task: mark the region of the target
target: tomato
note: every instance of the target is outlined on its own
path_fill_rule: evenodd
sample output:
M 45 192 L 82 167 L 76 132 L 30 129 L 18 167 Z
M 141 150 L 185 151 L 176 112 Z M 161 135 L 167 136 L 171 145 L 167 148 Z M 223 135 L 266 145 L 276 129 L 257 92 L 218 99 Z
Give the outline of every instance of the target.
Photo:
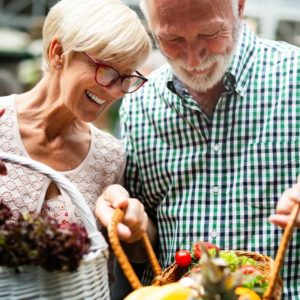
M 201 248 L 200 243 L 196 243 L 193 247 L 193 254 L 195 259 L 198 260 L 201 258 Z
M 241 268 L 241 270 L 244 275 L 248 275 L 253 273 L 257 271 L 256 267 L 252 265 L 243 265 Z
M 215 250 L 220 251 L 220 249 L 215 245 L 209 242 L 208 242 L 198 242 L 193 245 L 193 249 L 192 252 L 195 259 L 198 260 L 201 258 L 201 246 L 200 244 L 202 243 L 205 247 L 208 250 L 213 249 L 217 249 Z
M 178 266 L 185 267 L 189 266 L 191 262 L 192 258 L 191 259 L 191 254 L 186 250 L 178 250 L 175 255 L 175 261 Z

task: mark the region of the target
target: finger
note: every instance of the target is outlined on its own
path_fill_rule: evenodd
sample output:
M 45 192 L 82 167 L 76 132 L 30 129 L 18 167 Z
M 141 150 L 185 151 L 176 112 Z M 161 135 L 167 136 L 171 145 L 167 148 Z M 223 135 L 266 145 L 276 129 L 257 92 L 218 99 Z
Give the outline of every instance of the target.
M 134 226 L 131 229 L 133 233 L 133 234 L 141 232 L 142 234 L 147 231 L 148 217 L 144 209 L 141 209 L 139 213 L 138 220 Z
M 144 207 L 142 203 L 138 200 L 133 198 L 129 198 L 128 201 L 129 204 L 125 211 L 124 217 L 123 219 L 123 223 L 130 227 L 133 230 L 140 227 L 142 223 L 144 215 Z
M 97 200 L 95 210 L 95 214 L 101 225 L 106 228 L 108 227 L 111 221 L 113 213 L 115 210 L 108 201 L 105 201 L 101 195 Z M 118 224 L 117 229 L 118 235 L 120 239 L 125 241 L 131 237 L 131 232 L 129 228 L 123 224 L 119 223 L 121 224 Z
M 0 108 L 0 117 L 3 117 L 1 116 L 5 113 L 5 109 L 4 108 Z
M 111 219 L 113 213 L 113 209 L 110 204 L 110 203 L 104 200 L 102 196 L 101 196 L 97 199 L 95 209 L 95 214 L 97 218 L 102 225 L 107 228 L 108 225 Z
M 127 242 L 129 243 L 133 243 L 138 241 L 142 239 L 143 235 L 146 233 L 148 225 L 148 217 L 145 211 L 143 214 L 142 222 L 138 225 L 140 226 L 134 228 L 133 230 L 131 227 L 131 232 L 132 234 L 130 240 Z
M 300 200 L 300 192 L 299 192 L 297 187 L 293 186 L 293 187 L 289 189 L 284 192 L 279 200 L 277 205 L 276 212 L 280 214 L 289 214 L 294 205 L 295 202 L 299 202 Z
M 120 222 L 117 226 L 117 230 L 119 238 L 123 241 L 128 242 L 129 242 L 132 236 L 132 232 L 131 231 L 128 227 L 121 223 Z
M 300 182 L 300 173 L 297 178 L 297 183 L 299 186 Z
M 276 214 L 269 217 L 269 221 L 276 225 L 277 225 L 283 228 L 286 227 L 287 224 L 290 218 L 290 215 L 284 215 Z M 296 221 L 295 226 L 299 227 L 300 225 L 300 217 L 299 215 Z
M 7 170 L 5 165 L 0 159 L 0 175 L 7 175 Z
M 128 201 L 129 195 L 126 189 L 125 189 L 121 186 L 116 184 L 108 186 L 103 192 L 102 195 L 103 199 L 108 202 L 111 203 L 112 207 L 116 208 L 117 207 L 123 208 L 127 206 L 128 205 Z

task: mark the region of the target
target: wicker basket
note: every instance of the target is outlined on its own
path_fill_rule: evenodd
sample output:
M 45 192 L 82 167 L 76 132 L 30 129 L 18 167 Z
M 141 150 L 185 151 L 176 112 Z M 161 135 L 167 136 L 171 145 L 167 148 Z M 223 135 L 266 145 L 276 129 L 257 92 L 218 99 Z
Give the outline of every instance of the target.
M 257 262 L 257 268 L 263 275 L 267 275 L 269 284 L 266 292 L 263 298 L 265 300 L 280 300 L 282 292 L 282 281 L 279 274 L 284 258 L 285 251 L 293 230 L 295 220 L 299 210 L 300 204 L 295 206 L 291 215 L 289 223 L 285 229 L 276 257 L 275 261 L 270 257 L 257 253 L 245 251 L 233 251 L 239 256 L 246 256 L 253 259 Z M 109 224 L 108 233 L 109 239 L 111 246 L 122 269 L 133 289 L 137 289 L 143 286 L 135 273 L 126 255 L 121 246 L 117 233 L 117 226 L 122 220 L 124 213 L 120 208 L 115 210 L 110 226 Z M 162 271 L 147 235 L 143 235 L 143 242 L 149 258 L 149 261 L 153 269 L 155 276 L 152 285 L 162 285 L 178 281 L 186 271 L 178 266 L 174 263 L 166 269 Z
M 69 195 L 73 204 L 78 208 L 91 242 L 91 246 L 88 254 L 84 256 L 77 271 L 75 272 L 48 272 L 40 267 L 26 266 L 20 269 L 20 274 L 16 274 L 14 270 L 4 267 L 0 267 L 0 299 L 56 299 L 94 299 L 109 300 L 109 294 L 107 264 L 107 245 L 102 235 L 98 230 L 94 216 L 85 201 L 76 187 L 72 184 L 62 175 L 45 165 L 27 158 L 5 153 L 0 153 L 0 160 L 11 163 L 22 165 L 39 172 L 47 176 Z
M 274 267 L 274 261 L 269 257 L 255 252 L 243 251 L 233 251 L 238 256 L 245 256 L 252 259 L 256 261 L 256 266 L 262 275 L 266 275 L 268 277 L 269 281 Z M 160 280 L 162 284 L 166 284 L 178 281 L 187 270 L 188 269 L 180 268 L 175 262 L 162 272 Z M 264 299 L 276 300 L 280 300 L 282 291 L 282 281 L 279 277 L 276 283 L 276 287 L 273 289 L 272 294 L 269 298 Z

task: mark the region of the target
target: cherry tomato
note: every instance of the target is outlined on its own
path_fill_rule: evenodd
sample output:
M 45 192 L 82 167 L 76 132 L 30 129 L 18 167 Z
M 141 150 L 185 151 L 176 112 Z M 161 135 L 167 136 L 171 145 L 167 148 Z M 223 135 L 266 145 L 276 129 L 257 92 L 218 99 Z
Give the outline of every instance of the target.
M 216 249 L 217 252 L 220 251 L 220 248 L 213 244 L 209 242 L 198 242 L 193 245 L 193 250 L 192 248 L 193 255 L 196 260 L 198 260 L 200 259 L 202 254 L 201 250 L 201 246 L 200 243 L 202 243 L 205 247 L 208 250 L 212 249 Z
M 243 265 L 241 268 L 242 273 L 245 275 L 251 274 L 257 271 L 256 267 L 251 265 Z
M 178 250 L 175 255 L 175 258 L 176 264 L 182 267 L 186 267 L 190 265 L 192 259 L 191 256 L 190 252 L 186 250 Z

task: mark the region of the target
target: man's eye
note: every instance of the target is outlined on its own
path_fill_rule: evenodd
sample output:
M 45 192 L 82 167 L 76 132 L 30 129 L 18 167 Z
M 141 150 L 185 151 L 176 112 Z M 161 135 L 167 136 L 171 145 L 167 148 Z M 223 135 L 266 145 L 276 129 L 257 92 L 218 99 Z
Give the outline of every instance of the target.
M 198 39 L 204 39 L 208 40 L 217 38 L 219 36 L 220 32 L 221 31 L 217 31 L 217 32 L 210 34 L 200 34 L 198 35 Z
M 180 43 L 184 41 L 184 39 L 180 37 L 176 38 L 168 39 L 162 39 L 163 42 L 171 44 L 175 44 Z

